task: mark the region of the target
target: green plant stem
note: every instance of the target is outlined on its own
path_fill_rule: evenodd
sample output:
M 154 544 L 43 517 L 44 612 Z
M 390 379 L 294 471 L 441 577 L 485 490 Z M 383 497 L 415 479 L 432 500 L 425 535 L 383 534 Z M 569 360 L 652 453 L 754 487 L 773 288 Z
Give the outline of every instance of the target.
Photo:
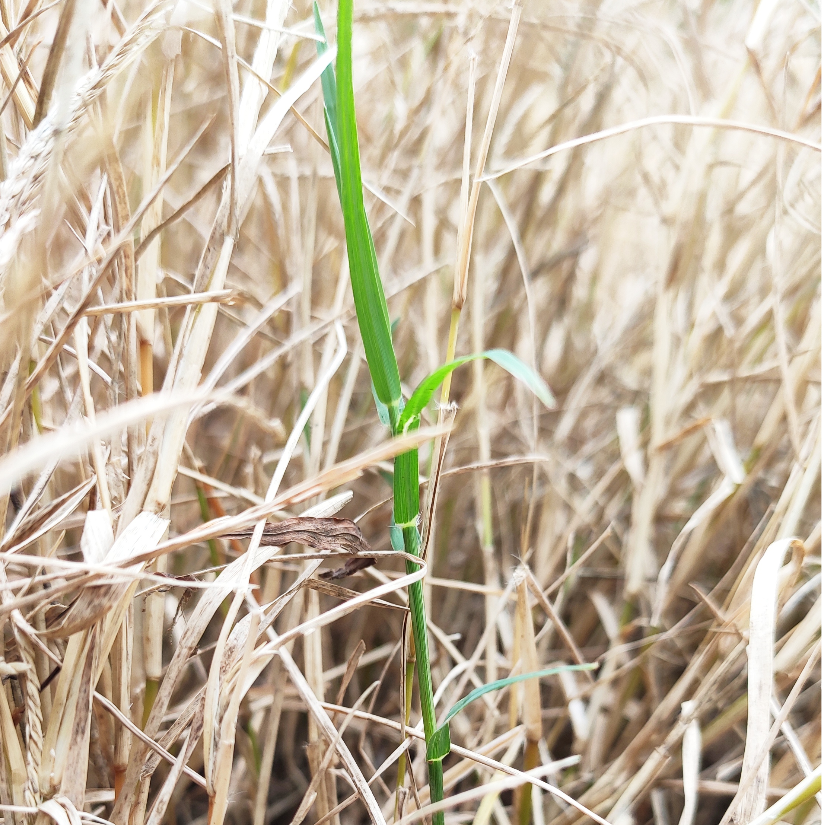
M 414 652 L 406 667 L 404 692 L 405 704 L 405 724 L 409 726 L 411 706 L 413 670 L 417 668 L 417 658 L 425 654 L 430 697 L 432 702 L 432 691 L 426 631 L 426 625 L 423 632 L 425 646 L 422 653 L 416 653 L 419 649 L 418 637 L 414 627 Z M 428 762 L 428 777 L 431 801 L 443 800 L 443 768 L 442 761 L 432 763 Z M 452 361 L 455 357 L 458 327 L 461 312 L 460 308 L 454 308 L 451 314 L 450 328 L 445 363 Z M 449 402 L 452 374 L 448 372 L 442 385 L 441 402 L 437 424 L 442 425 L 444 420 L 444 409 Z M 406 754 L 399 759 L 397 784 L 398 791 L 403 787 L 406 768 Z M 421 582 L 416 582 L 417 588 L 423 613 L 425 607 L 423 587 Z M 443 813 L 438 813 L 433 816 L 433 825 L 441 825 L 444 820 Z M 423 687 L 419 676 L 419 689 L 421 694 L 422 716 L 425 704 Z M 437 456 L 441 448 L 441 437 L 438 437 L 433 454 Z M 433 735 L 427 733 L 427 724 L 425 715 L 425 739 L 429 743 Z M 409 592 L 411 611 L 413 611 L 413 588 Z M 420 538 L 418 538 L 415 555 L 420 555 Z M 412 564 L 408 562 L 406 567 L 409 573 Z M 407 550 L 407 540 L 405 535 L 404 543 Z M 405 735 L 402 730 L 402 742 Z M 398 811 L 399 818 L 402 813 Z M 434 706 L 432 712 L 434 718 Z
M 335 70 L 327 69 L 322 78 L 327 132 L 345 228 L 350 277 L 358 324 L 373 385 L 379 416 L 386 415 L 393 436 L 418 427 L 420 409 L 413 407 L 413 413 L 402 420 L 403 403 L 399 370 L 393 344 L 388 309 L 378 267 L 373 240 L 364 206 L 352 77 L 352 0 L 338 0 L 338 50 Z M 449 736 L 437 737 L 423 585 L 420 580 L 408 588 L 420 699 L 426 742 L 431 801 L 443 800 L 443 758 L 449 750 Z M 421 557 L 421 543 L 418 527 L 420 506 L 418 482 L 418 449 L 396 457 L 393 477 L 394 521 L 403 539 L 403 548 L 410 556 Z M 314 5 L 315 27 L 323 37 L 323 27 L 319 9 Z M 444 825 L 444 814 L 433 815 L 433 825 Z M 407 571 L 412 574 L 418 570 L 416 562 L 407 560 Z M 393 546 L 401 550 L 398 532 L 394 530 Z M 422 395 L 418 400 L 424 405 L 429 399 Z M 327 48 L 321 44 L 319 54 Z
M 430 759 L 429 747 L 436 733 L 436 720 L 430 661 L 423 582 L 419 580 L 410 585 L 408 590 L 421 709 L 425 738 L 428 748 L 428 768 L 431 802 L 437 802 L 443 800 L 443 770 L 441 758 Z M 418 449 L 397 456 L 394 465 L 394 521 L 402 530 L 405 552 L 420 558 L 421 544 L 417 523 L 419 512 L 418 485 Z M 433 815 L 433 825 L 444 825 L 444 814 L 440 812 Z M 406 564 L 408 574 L 414 573 L 419 568 L 415 562 L 408 560 Z
M 429 655 L 423 587 L 423 583 L 419 581 L 409 585 L 409 595 L 414 642 L 416 649 L 416 668 L 418 679 L 422 714 L 424 725 L 425 738 L 429 741 L 436 729 L 435 718 L 435 713 Z M 418 566 L 408 560 L 407 565 L 407 573 L 413 573 L 418 570 Z M 405 544 L 407 531 L 405 529 Z
M 443 769 L 441 760 L 436 761 L 428 761 L 428 778 L 430 790 L 430 798 L 431 802 L 443 800 L 444 796 L 443 773 Z M 432 814 L 432 821 L 433 825 L 444 825 L 444 815 L 443 810 Z

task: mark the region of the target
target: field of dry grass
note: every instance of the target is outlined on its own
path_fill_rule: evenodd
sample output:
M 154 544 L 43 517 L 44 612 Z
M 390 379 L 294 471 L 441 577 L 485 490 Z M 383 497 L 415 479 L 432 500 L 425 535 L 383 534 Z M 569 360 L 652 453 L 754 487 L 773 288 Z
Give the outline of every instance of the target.
M 597 667 L 512 684 L 475 700 L 453 718 L 442 808 L 452 825 L 821 823 L 821 301 L 820 8 L 816 0 L 637 2 L 356 1 L 353 43 L 355 94 L 366 198 L 405 394 L 444 361 L 452 318 L 459 356 L 495 347 L 510 350 L 544 377 L 557 400 L 550 411 L 496 365 L 478 360 L 454 373 L 448 403 L 429 407 L 419 432 L 391 440 L 376 413 L 350 289 L 341 215 L 325 129 L 315 29 L 308 0 L 62 0 L 0 0 L 0 511 L 0 821 L 7 823 L 407 825 L 432 816 L 417 698 L 403 730 L 408 573 L 390 546 L 392 457 L 419 443 L 432 671 L 438 719 L 474 688 L 510 676 L 577 662 Z M 336 4 L 323 0 L 323 22 L 334 44 Z

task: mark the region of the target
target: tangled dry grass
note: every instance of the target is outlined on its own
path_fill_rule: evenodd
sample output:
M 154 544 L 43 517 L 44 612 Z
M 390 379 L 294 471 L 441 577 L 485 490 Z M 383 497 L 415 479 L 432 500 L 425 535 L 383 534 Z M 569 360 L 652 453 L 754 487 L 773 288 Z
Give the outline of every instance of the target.
M 0 814 L 3 822 L 222 823 L 416 822 L 431 814 L 420 729 L 401 730 L 406 574 L 389 544 L 391 457 L 420 443 L 434 678 L 439 716 L 478 685 L 560 663 L 595 662 L 599 669 L 520 683 L 478 699 L 455 717 L 445 779 L 448 821 L 513 824 L 821 822 L 821 751 L 820 8 L 808 0 L 640 3 L 357 2 L 355 19 L 356 95 L 368 206 L 404 381 L 409 388 L 443 361 L 451 315 L 459 321 L 458 354 L 503 346 L 539 369 L 559 404 L 548 412 L 504 374 L 477 361 L 454 375 L 450 410 L 432 411 L 428 429 L 389 441 L 374 408 L 349 292 L 343 230 L 325 137 L 311 5 L 283 0 L 0 2 L 0 71 L 5 91 L 0 134 L 0 505 L 4 514 L 0 567 Z M 462 247 L 470 256 L 466 304 L 453 313 Z M 802 796 L 789 812 L 762 813 L 798 785 Z M 334 5 L 323 4 L 325 27 L 334 34 Z

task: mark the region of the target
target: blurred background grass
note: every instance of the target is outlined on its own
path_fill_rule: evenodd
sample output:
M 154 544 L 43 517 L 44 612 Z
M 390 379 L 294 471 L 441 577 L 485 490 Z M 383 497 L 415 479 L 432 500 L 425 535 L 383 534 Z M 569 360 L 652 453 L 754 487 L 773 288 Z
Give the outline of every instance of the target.
M 510 674 L 534 639 L 539 667 L 580 657 L 602 666 L 592 684 L 584 673 L 476 701 L 453 722 L 454 742 L 479 752 L 500 734 L 517 731 L 493 756 L 521 770 L 526 703 L 540 702 L 540 764 L 578 756 L 544 776 L 611 822 L 719 823 L 737 791 L 748 724 L 745 648 L 754 564 L 776 539 L 801 538 L 780 579 L 774 687 L 780 706 L 799 679 L 783 730 L 773 743 L 768 801 L 795 785 L 821 758 L 820 665 L 820 154 L 788 136 L 661 123 L 560 152 L 484 182 L 475 219 L 468 297 L 459 329 L 457 354 L 503 346 L 539 370 L 559 402 L 550 412 L 494 365 L 457 371 L 450 396 L 458 406 L 445 459 L 429 547 L 433 666 L 439 715 L 474 685 Z M 334 359 L 336 321 L 343 322 L 348 350 L 304 429 L 283 481 L 286 489 L 383 442 L 355 323 L 330 155 L 312 134 L 325 135 L 320 84 L 310 86 L 275 131 L 233 224 L 218 208 L 233 173 L 232 134 L 241 152 L 264 114 L 316 59 L 310 4 L 249 1 L 201 4 L 3 2 L 0 281 L 0 386 L 7 551 L 37 529 L 21 520 L 98 475 L 24 552 L 79 561 L 87 511 L 110 511 L 116 536 L 140 508 L 169 517 L 173 536 L 262 500 L 298 415 Z M 489 174 L 565 141 L 659 114 L 720 118 L 820 141 L 820 8 L 809 1 L 545 4 L 525 2 L 485 170 Z M 355 3 L 355 89 L 366 199 L 406 391 L 443 362 L 451 309 L 470 72 L 475 82 L 470 167 L 474 169 L 512 10 L 502 3 Z M 230 822 L 290 822 L 315 774 L 323 775 L 306 820 L 367 821 L 360 802 L 331 813 L 351 792 L 339 762 L 321 763 L 326 746 L 293 682 L 276 660 L 242 693 L 225 815 Z M 375 679 L 382 682 L 366 703 L 380 718 L 399 719 L 401 611 L 370 605 L 297 642 L 292 652 L 318 699 L 335 702 L 348 659 L 363 639 L 365 652 L 342 698 L 351 705 Z M 180 385 L 182 365 L 232 391 L 195 409 L 182 449 L 163 454 L 175 486 L 157 500 L 138 488 L 148 427 L 127 422 L 76 449 L 71 421 L 104 417 L 133 397 Z M 7 665 L 32 663 L 42 684 L 56 665 L 10 617 L 43 634 L 80 589 L 81 573 L 25 566 L 3 557 L 2 650 Z M 184 587 L 146 597 L 146 583 L 118 604 L 133 617 L 124 710 L 142 727 L 146 685 L 159 684 L 201 593 Z M 35 704 L 47 730 L 59 680 L 29 696 L 25 675 L 5 671 L 0 803 L 31 805 L 57 792 L 37 771 Z M 88 769 L 67 794 L 75 805 L 125 823 L 112 803 L 128 740 L 118 723 L 89 703 L 86 738 L 73 753 Z M 187 307 L 160 303 L 152 311 L 93 314 L 81 308 L 206 292 L 223 232 L 235 238 L 219 301 L 200 368 Z M 345 487 L 354 494 L 346 510 L 375 550 L 389 550 L 389 464 L 379 464 Z M 208 621 L 160 725 L 166 731 L 204 684 L 225 613 Z M 218 539 L 169 554 L 159 572 L 208 580 L 244 546 Z M 397 748 L 398 732 L 355 718 L 343 738 L 367 777 Z M 210 794 L 183 774 L 158 813 L 167 822 L 206 822 Z M 450 821 L 518 820 L 526 804 L 510 791 L 448 810 Z M 299 589 L 274 624 L 280 634 L 353 594 Z M 253 580 L 264 603 L 287 591 L 306 563 L 264 567 Z M 531 816 L 536 823 L 573 822 L 578 812 L 534 789 Z M 401 565 L 385 559 L 340 584 L 359 591 L 400 574 Z M 51 434 L 64 460 L 23 466 L 22 452 Z M 169 772 L 162 762 L 131 818 L 143 823 Z M 701 760 L 683 764 L 682 732 L 695 719 L 702 731 Z M 447 796 L 485 784 L 492 770 L 454 771 Z M 393 814 L 394 770 L 372 786 L 387 818 Z M 111 698 L 118 691 L 113 658 L 96 689 Z M 687 777 L 699 780 L 696 810 L 684 820 Z M 814 823 L 822 814 L 813 800 L 788 821 Z M 413 775 L 425 786 L 423 750 L 412 747 Z M 212 780 L 196 742 L 189 766 Z M 406 813 L 427 801 L 421 786 L 406 796 Z M 109 268 L 100 267 L 120 232 L 125 243 Z M 63 661 L 67 641 L 47 641 L 52 659 Z M 326 29 L 334 39 L 335 7 L 322 6 Z M 162 182 L 161 196 L 143 213 L 138 206 Z M 421 473 L 428 478 L 431 457 L 425 445 Z

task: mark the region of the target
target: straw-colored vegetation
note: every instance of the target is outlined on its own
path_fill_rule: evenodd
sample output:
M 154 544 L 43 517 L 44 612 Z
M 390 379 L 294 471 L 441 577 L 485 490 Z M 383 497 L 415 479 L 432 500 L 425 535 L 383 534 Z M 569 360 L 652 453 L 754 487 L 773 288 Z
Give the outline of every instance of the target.
M 352 64 L 364 198 L 393 333 L 376 345 L 354 303 L 345 238 L 352 238 L 352 184 L 337 186 L 328 141 L 346 115 L 330 113 L 329 68 L 347 69 L 322 43 L 307 0 L 0 1 L 0 511 L 0 817 L 4 823 L 332 823 L 472 822 L 478 825 L 812 823 L 821 822 L 820 7 L 809 0 L 644 3 L 354 2 Z M 451 359 L 493 349 L 515 354 L 471 362 L 449 375 L 415 428 L 376 369 L 375 352 L 393 352 L 403 397 Z M 442 802 L 424 741 L 415 671 L 431 673 L 435 709 L 426 736 L 473 690 L 503 679 L 452 716 Z M 417 452 L 421 516 L 390 532 L 400 493 L 392 472 Z M 337 5 L 321 2 L 323 26 L 335 46 Z M 415 513 L 415 465 L 405 477 L 405 513 Z M 414 650 L 428 637 L 430 668 Z

